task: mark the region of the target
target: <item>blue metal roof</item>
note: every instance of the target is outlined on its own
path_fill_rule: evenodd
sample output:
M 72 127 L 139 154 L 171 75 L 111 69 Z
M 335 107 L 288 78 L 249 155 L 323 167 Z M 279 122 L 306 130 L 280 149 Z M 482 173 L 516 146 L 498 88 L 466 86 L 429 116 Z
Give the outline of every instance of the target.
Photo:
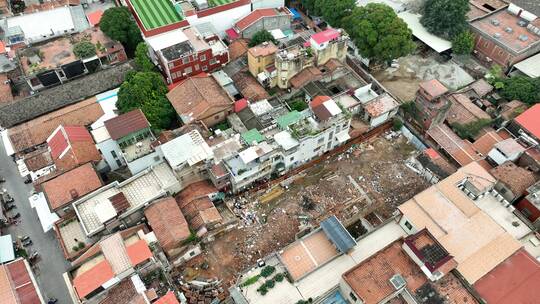
M 345 228 L 337 218 L 336 216 L 332 216 L 321 222 L 320 226 L 328 237 L 341 253 L 345 253 L 349 251 L 353 247 L 357 244 L 355 240 Z
M 301 16 L 298 11 L 294 8 L 289 8 L 289 10 L 293 15 L 293 20 L 300 19 L 301 19 Z

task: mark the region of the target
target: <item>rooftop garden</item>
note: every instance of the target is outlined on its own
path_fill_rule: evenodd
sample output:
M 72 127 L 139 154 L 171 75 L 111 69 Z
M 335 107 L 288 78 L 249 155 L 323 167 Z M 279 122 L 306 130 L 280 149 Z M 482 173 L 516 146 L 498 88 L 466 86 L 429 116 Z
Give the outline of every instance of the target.
M 131 0 L 131 3 L 139 18 L 142 23 L 147 30 L 161 27 L 170 24 L 182 21 L 183 18 L 177 11 L 174 7 L 171 1 L 167 0 L 155 0 L 151 1 L 145 0 Z

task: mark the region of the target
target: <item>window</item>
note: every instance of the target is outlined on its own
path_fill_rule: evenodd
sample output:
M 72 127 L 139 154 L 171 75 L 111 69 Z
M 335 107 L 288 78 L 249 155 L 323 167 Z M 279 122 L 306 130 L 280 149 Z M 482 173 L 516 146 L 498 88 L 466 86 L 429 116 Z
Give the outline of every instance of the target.
M 318 145 L 324 142 L 324 137 L 322 137 L 318 139 L 317 143 Z
M 189 63 L 190 60 L 189 57 L 185 57 L 182 59 L 182 63 L 185 64 Z
M 122 165 L 121 161 L 118 159 L 116 159 L 116 163 L 118 167 L 121 167 Z
M 220 117 L 219 113 L 218 115 L 216 115 L 215 114 L 214 119 L 216 119 L 216 120 L 220 118 Z
M 215 63 L 217 62 L 215 58 L 212 58 L 209 63 L 211 65 L 217 64 Z
M 317 148 L 312 151 L 315 152 L 316 152 L 320 150 L 321 148 L 321 146 L 317 147 Z
M 191 251 L 189 254 L 190 256 L 194 256 L 195 255 L 195 251 Z
M 504 195 L 507 191 L 507 189 L 505 188 L 500 188 L 498 192 L 502 195 Z
M 197 64 L 194 66 L 194 70 L 196 71 L 200 69 L 199 64 Z
M 352 293 L 354 292 L 350 292 L 349 297 L 355 302 L 358 300 L 354 294 Z
M 172 63 L 168 63 L 169 70 L 170 69 L 174 67 L 174 64 Z
M 209 68 L 205 65 L 203 66 L 202 67 L 202 71 L 207 71 L 208 69 Z
M 412 230 L 413 228 L 412 224 L 410 222 L 406 221 L 404 223 L 405 227 L 409 230 Z
M 294 161 L 294 156 L 289 158 L 291 159 L 290 160 L 291 162 Z
M 206 56 L 207 55 L 203 54 L 199 56 L 200 61 L 206 61 Z
M 117 158 L 118 157 L 116 152 L 115 151 L 111 151 L 111 155 L 115 158 Z
M 528 218 L 530 218 L 532 214 L 531 211 L 530 212 L 527 208 L 523 208 L 521 211 L 524 216 Z

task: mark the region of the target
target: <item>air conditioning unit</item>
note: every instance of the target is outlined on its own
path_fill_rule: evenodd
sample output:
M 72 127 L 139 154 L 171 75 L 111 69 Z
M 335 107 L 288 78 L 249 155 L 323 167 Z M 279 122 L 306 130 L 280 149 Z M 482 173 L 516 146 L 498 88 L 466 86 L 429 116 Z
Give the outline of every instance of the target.
M 404 278 L 399 274 L 396 274 L 389 279 L 389 280 L 392 285 L 395 289 L 395 290 L 399 290 L 405 287 L 406 286 L 406 282 Z

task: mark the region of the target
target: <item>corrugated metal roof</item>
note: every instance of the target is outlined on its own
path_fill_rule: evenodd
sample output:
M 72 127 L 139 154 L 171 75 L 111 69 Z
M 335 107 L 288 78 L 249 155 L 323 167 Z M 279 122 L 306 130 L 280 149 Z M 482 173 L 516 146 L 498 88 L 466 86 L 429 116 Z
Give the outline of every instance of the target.
M 338 249 L 342 253 L 346 253 L 357 244 L 355 240 L 345 228 L 337 218 L 336 216 L 332 216 L 327 219 L 321 222 L 320 226 L 323 230 L 327 236 Z

